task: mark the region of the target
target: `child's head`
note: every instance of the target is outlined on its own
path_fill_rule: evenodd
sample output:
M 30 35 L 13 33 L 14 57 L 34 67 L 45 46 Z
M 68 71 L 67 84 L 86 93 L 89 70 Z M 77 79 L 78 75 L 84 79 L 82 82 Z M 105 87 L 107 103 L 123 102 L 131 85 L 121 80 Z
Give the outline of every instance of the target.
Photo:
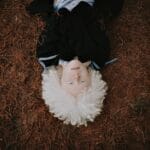
M 105 98 L 107 87 L 106 83 L 103 81 L 100 72 L 91 69 L 87 69 L 86 65 L 81 63 L 78 61 L 72 61 L 66 65 L 59 67 L 59 69 L 55 67 L 51 67 L 46 70 L 42 73 L 43 78 L 42 83 L 42 96 L 45 101 L 45 102 L 49 107 L 50 112 L 56 117 L 64 121 L 64 123 L 68 124 L 77 125 L 77 126 L 82 125 L 86 125 L 88 121 L 93 121 L 96 116 L 101 112 L 103 105 L 103 101 Z
M 82 92 L 87 90 L 91 83 L 91 75 L 87 67 L 87 64 L 83 63 L 82 64 L 79 60 L 75 59 L 76 60 L 73 60 L 66 64 L 62 66 L 62 73 L 60 83 L 63 89 L 67 91 L 70 94 L 75 97 L 79 95 Z

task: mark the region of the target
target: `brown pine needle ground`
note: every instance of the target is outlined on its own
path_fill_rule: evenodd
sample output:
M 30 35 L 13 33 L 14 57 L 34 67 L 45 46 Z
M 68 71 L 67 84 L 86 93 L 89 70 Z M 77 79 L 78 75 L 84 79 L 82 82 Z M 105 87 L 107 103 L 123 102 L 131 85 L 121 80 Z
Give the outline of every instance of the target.
M 102 71 L 103 77 L 107 82 L 109 86 L 109 89 L 107 97 L 104 103 L 104 108 L 102 113 L 93 123 L 89 123 L 87 127 L 83 127 L 77 128 L 70 125 L 63 125 L 62 122 L 54 118 L 48 111 L 41 96 L 41 75 L 42 69 L 37 60 L 35 53 L 37 40 L 41 30 L 41 18 L 29 16 L 25 10 L 25 6 L 32 0 L 1 0 L 0 3 L 0 149 L 4 150 L 8 149 L 21 150 L 78 150 L 148 150 L 150 146 L 150 100 L 150 88 L 149 75 L 150 65 L 149 61 L 150 59 L 150 22 L 149 11 L 150 5 L 149 0 L 125 0 L 125 4 L 122 12 L 118 18 L 109 25 L 108 31 L 112 47 L 112 58 L 117 57 L 118 61 L 115 63 L 108 66 Z

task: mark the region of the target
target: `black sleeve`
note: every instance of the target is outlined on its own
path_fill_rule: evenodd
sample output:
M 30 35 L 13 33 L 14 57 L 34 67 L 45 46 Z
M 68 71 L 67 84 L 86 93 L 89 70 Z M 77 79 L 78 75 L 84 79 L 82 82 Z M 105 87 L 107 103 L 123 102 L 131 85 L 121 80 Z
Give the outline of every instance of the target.
M 44 43 L 38 44 L 36 52 L 36 56 L 38 59 L 40 63 L 44 68 L 48 67 L 52 65 L 56 65 L 58 64 L 59 54 L 58 50 L 55 46 L 55 41 L 51 41 L 51 38 L 50 41 L 47 41 L 47 39 Z
M 52 65 L 57 65 L 58 63 L 59 56 L 59 52 L 57 46 L 57 37 L 55 38 L 56 37 L 51 35 L 53 34 L 50 34 L 46 32 L 46 33 L 41 34 L 39 38 L 39 40 L 36 51 L 36 56 L 38 59 L 40 63 L 44 68 L 48 67 Z M 51 36 L 53 37 L 48 37 Z
M 26 11 L 27 10 L 29 14 L 34 15 L 35 14 L 50 13 L 53 11 L 53 0 L 34 0 L 26 7 Z
M 57 47 L 55 45 L 56 42 L 52 39 L 48 37 L 47 37 L 46 33 L 43 38 L 44 41 L 43 42 L 41 41 L 42 35 L 39 37 L 39 42 L 37 46 L 36 53 L 36 57 L 38 58 L 39 62 L 43 67 L 44 68 L 54 65 L 57 65 L 58 64 L 59 54 Z
M 94 7 L 97 13 L 100 14 L 103 18 L 104 16 L 104 19 L 109 17 L 112 18 L 117 17 L 115 16 L 119 15 L 120 12 L 123 6 L 124 0 L 95 0 Z
M 44 69 L 50 66 L 54 65 L 54 66 L 58 65 L 59 57 L 58 55 L 55 55 L 47 57 L 38 56 L 38 60 L 41 65 Z
M 37 45 L 36 54 L 37 57 L 40 63 L 44 68 L 53 65 L 57 65 L 59 57 L 59 49 L 60 42 L 59 27 L 57 19 L 58 17 L 54 15 L 53 15 L 49 17 L 47 21 L 48 22 L 47 25 L 39 37 Z

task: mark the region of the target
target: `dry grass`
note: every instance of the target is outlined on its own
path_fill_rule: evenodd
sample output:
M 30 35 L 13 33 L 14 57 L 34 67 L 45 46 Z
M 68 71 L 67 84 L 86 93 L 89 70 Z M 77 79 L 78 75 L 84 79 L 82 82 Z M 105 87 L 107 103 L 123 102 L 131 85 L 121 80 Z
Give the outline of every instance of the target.
M 119 61 L 105 68 L 102 73 L 109 86 L 109 90 L 108 95 L 105 101 L 103 113 L 98 117 L 96 119 L 94 123 L 89 123 L 87 127 L 82 127 L 78 128 L 61 124 L 62 122 L 54 118 L 48 111 L 41 97 L 41 73 L 42 69 L 35 56 L 36 43 L 41 30 L 41 20 L 37 17 L 32 17 L 27 14 L 24 6 L 32 0 L 16 0 L 12 1 L 6 0 L 1 0 L 0 3 L 0 149 L 25 149 L 30 150 L 34 149 L 71 150 L 75 149 L 80 150 L 144 150 L 149 149 L 150 143 L 150 132 L 149 125 L 150 115 L 148 110 L 150 105 L 149 96 L 150 98 L 149 89 L 149 41 L 150 37 L 149 28 L 150 22 L 148 14 L 150 14 L 148 5 L 150 1 L 146 0 L 126 0 L 122 13 L 109 27 L 108 32 L 111 40 L 112 50 L 112 57 L 117 57 Z

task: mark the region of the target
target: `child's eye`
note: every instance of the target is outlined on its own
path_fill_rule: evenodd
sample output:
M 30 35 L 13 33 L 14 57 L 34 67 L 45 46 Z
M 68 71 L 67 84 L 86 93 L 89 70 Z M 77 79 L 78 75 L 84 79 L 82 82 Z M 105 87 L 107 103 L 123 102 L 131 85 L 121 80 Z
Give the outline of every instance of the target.
M 74 82 L 69 82 L 67 83 L 72 85 L 73 83 Z
M 84 79 L 83 81 L 82 79 L 81 83 L 85 83 Z

